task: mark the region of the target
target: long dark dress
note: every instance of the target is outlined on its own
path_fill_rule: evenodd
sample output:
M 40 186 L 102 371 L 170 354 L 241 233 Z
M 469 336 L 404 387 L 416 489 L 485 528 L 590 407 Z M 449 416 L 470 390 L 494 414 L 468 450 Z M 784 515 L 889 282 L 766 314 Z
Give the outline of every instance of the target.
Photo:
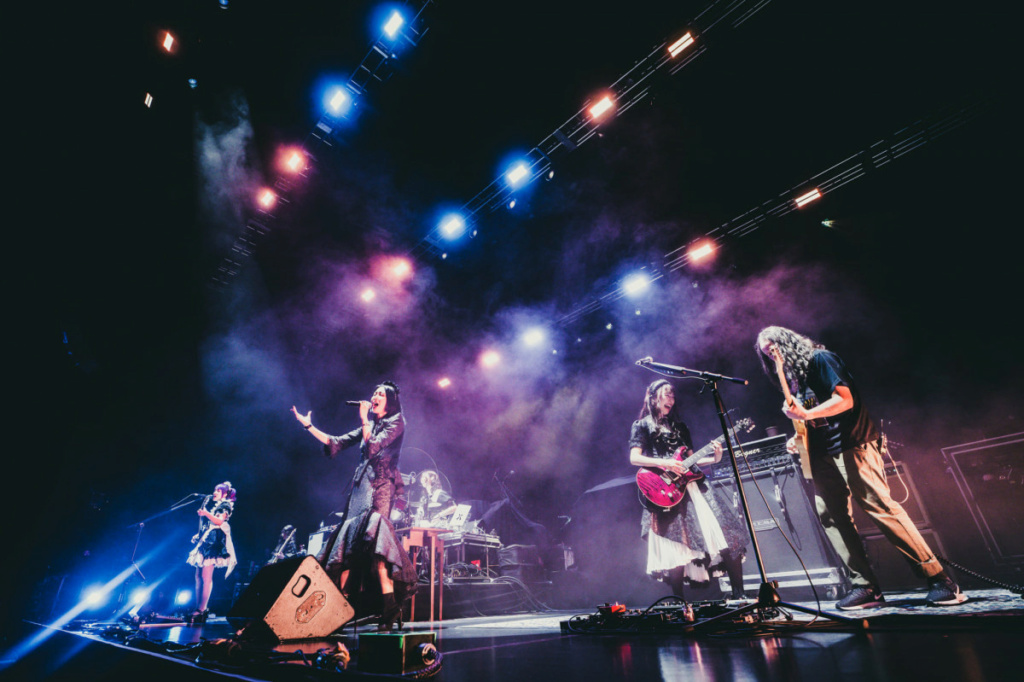
M 330 442 L 324 446 L 325 455 L 332 458 L 343 449 L 359 444 L 361 458 L 354 475 L 351 492 L 347 501 L 342 522 L 326 542 L 317 559 L 336 580 L 345 569 L 350 571 L 345 588 L 358 609 L 371 610 L 379 599 L 380 589 L 378 577 L 372 569 L 373 557 L 379 557 L 386 561 L 394 584 L 396 601 L 401 602 L 416 590 L 417 574 L 408 554 L 403 547 L 389 518 L 401 479 L 397 469 L 406 425 L 400 412 L 383 418 L 374 418 L 370 439 L 362 440 L 362 427 L 341 436 L 330 436 Z
M 725 567 L 722 549 L 729 549 L 737 558 L 744 552 L 748 535 L 738 513 L 717 487 L 706 479 L 688 484 L 683 501 L 668 511 L 643 511 L 641 522 L 641 536 L 648 541 L 648 573 L 660 579 L 666 579 L 670 570 L 682 567 L 686 582 L 705 583 L 713 576 L 725 574 Z M 688 428 L 681 422 L 664 419 L 656 423 L 652 417 L 648 416 L 633 423 L 629 446 L 641 448 L 643 454 L 654 458 L 670 458 L 681 445 L 693 448 Z M 717 524 L 722 534 L 716 537 L 706 537 L 707 532 L 715 532 Z M 703 506 L 704 512 L 698 514 L 698 505 Z M 714 518 L 708 518 L 707 510 Z

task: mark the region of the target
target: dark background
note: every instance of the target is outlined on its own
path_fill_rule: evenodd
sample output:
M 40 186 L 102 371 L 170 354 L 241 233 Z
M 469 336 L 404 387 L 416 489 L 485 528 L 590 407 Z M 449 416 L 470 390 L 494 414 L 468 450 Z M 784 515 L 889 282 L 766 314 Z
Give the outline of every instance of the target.
M 78 597 L 71 585 L 107 580 L 129 562 L 137 524 L 185 496 L 229 479 L 240 491 L 233 525 L 243 572 L 264 561 L 284 523 L 295 524 L 302 539 L 340 506 L 355 456 L 327 462 L 288 411 L 294 403 L 327 432 L 341 433 L 358 423 L 344 401 L 363 398 L 385 377 L 399 382 L 409 427 L 403 469 L 441 468 L 458 500 L 498 501 L 503 477 L 527 514 L 557 536 L 585 489 L 630 472 L 625 442 L 651 374 L 633 364 L 640 357 L 750 378 L 749 386 L 723 386 L 725 404 L 759 425 L 785 427 L 778 396 L 758 367 L 752 344 L 760 327 L 781 323 L 819 340 L 845 357 L 915 481 L 950 552 L 994 571 L 939 449 L 1022 430 L 1016 163 L 1020 157 L 1009 17 L 1000 11 L 921 3 L 844 5 L 772 1 L 739 28 L 715 27 L 705 53 L 677 74 L 656 79 L 650 95 L 557 165 L 555 179 L 529 186 L 516 209 L 481 217 L 478 234 L 441 259 L 417 258 L 415 279 L 368 311 L 356 297 L 379 255 L 407 253 L 434 227 L 442 206 L 460 206 L 500 174 L 507 153 L 528 150 L 706 6 L 703 2 L 546 3 L 527 1 L 511 5 L 441 1 L 426 13 L 427 35 L 399 58 L 395 75 L 367 96 L 361 115 L 333 149 L 320 153 L 237 278 L 223 289 L 210 287 L 211 276 L 252 213 L 253 188 L 273 180 L 276 149 L 304 141 L 319 116 L 319 83 L 351 73 L 375 36 L 369 3 L 284 2 L 172 2 L 70 9 L 45 34 L 46 57 L 32 66 L 41 84 L 56 76 L 73 105 L 46 101 L 45 171 L 26 179 L 24 200 L 38 209 L 28 225 L 42 257 L 17 264 L 41 277 L 40 318 L 42 432 L 28 451 L 32 512 L 25 523 L 24 584 L 68 575 L 67 599 Z M 921 119 L 981 103 L 982 113 L 963 126 L 795 213 L 725 245 L 710 263 L 669 273 L 639 300 L 615 299 L 565 325 L 556 321 L 611 290 L 633 269 L 659 266 L 669 252 Z M 196 518 L 191 506 L 147 523 L 138 552 L 153 555 L 148 572 L 192 579 L 181 568 Z M 677 395 L 697 441 L 719 433 L 712 403 L 696 382 L 681 382 Z M 526 323 L 550 324 L 551 340 L 540 352 L 523 349 L 515 337 Z M 503 365 L 487 373 L 475 363 L 481 349 L 501 348 Z M 167 27 L 182 40 L 178 55 L 161 54 L 157 41 Z

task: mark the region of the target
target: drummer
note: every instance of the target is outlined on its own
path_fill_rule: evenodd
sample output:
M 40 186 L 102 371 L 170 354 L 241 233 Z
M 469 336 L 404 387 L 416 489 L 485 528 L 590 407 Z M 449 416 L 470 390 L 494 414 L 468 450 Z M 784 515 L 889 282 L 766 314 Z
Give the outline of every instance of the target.
M 425 470 L 419 476 L 419 482 L 424 491 L 423 505 L 420 509 L 422 514 L 421 523 L 426 527 L 439 526 L 443 527 L 447 519 L 455 510 L 457 505 L 448 492 L 442 487 L 439 475 L 434 470 Z

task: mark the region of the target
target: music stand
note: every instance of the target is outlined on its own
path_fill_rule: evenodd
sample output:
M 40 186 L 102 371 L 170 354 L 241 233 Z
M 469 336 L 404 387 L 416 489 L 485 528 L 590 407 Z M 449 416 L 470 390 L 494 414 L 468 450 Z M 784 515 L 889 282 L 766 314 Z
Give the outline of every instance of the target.
M 718 388 L 718 381 L 727 381 L 747 386 L 748 380 L 705 371 L 696 370 L 653 362 L 650 357 L 639 360 L 636 364 L 642 367 L 669 373 L 674 376 L 700 378 L 704 383 L 704 390 L 710 389 L 718 415 L 736 484 L 745 522 L 748 528 L 761 581 L 756 600 L 750 603 L 694 624 L 694 628 L 702 628 L 723 620 L 732 620 L 745 613 L 756 611 L 766 621 L 766 612 L 785 608 L 863 628 L 867 625 L 863 619 L 853 619 L 831 614 L 824 613 L 820 610 L 782 601 L 775 583 L 768 580 L 740 475 L 734 450 L 730 438 L 725 406 Z

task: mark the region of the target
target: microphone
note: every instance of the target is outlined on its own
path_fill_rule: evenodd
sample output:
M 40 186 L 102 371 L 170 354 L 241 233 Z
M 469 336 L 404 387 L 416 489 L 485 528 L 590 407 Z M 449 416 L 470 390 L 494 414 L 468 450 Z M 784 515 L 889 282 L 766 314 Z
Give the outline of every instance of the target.
M 648 363 L 651 363 L 653 359 L 650 355 L 646 357 L 639 359 L 641 360 L 636 361 L 636 365 L 641 366 Z
M 344 402 L 346 405 L 357 406 L 361 405 L 361 401 L 350 401 L 352 400 Z

